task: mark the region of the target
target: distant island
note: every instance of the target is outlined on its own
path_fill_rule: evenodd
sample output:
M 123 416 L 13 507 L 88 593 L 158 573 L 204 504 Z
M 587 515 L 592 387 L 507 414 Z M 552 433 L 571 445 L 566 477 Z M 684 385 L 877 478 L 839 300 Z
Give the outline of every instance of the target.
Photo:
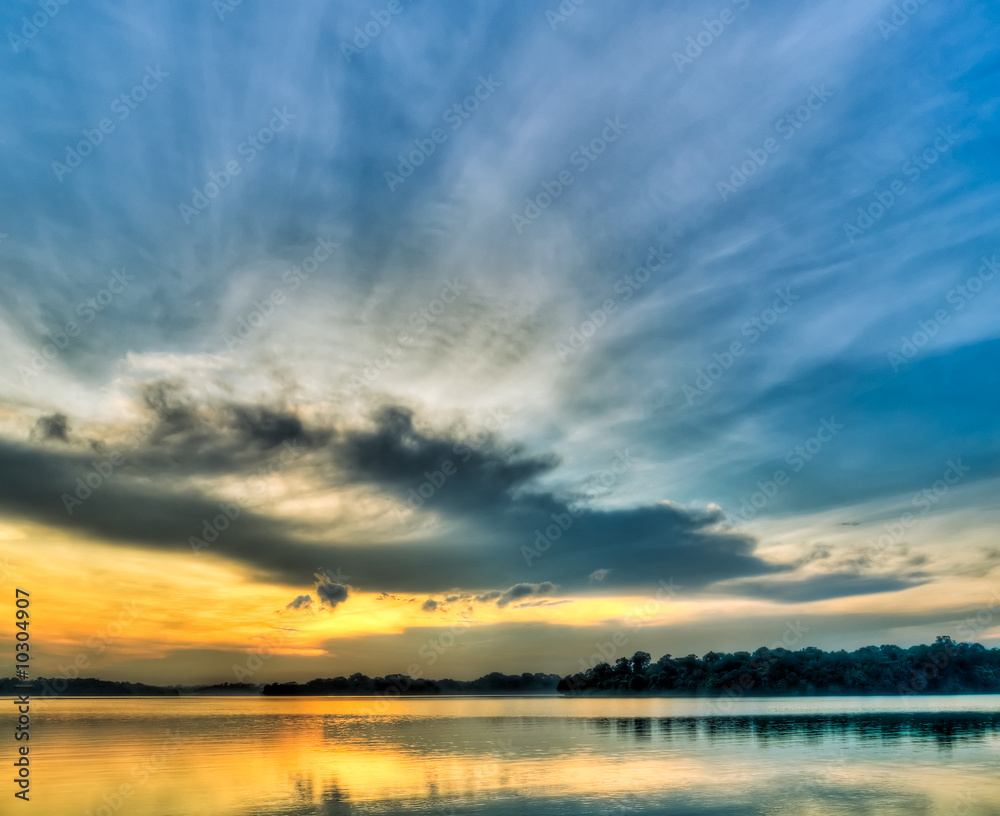
M 161 686 L 130 682 L 101 680 L 96 678 L 77 678 L 69 679 L 62 677 L 49 678 L 39 677 L 27 683 L 11 678 L 0 679 L 0 696 L 15 696 L 26 693 L 34 697 L 170 697 L 212 695 L 235 696 L 260 695 L 260 684 L 230 683 L 185 686 L 179 685 Z
M 73 696 L 77 697 L 226 696 L 396 696 L 403 694 L 410 696 L 449 695 L 554 695 L 561 676 L 557 674 L 534 674 L 508 675 L 495 672 L 471 681 L 414 679 L 400 674 L 371 678 L 358 672 L 350 676 L 314 680 L 301 684 L 292 682 L 277 684 L 227 683 L 207 685 L 183 685 L 161 686 L 86 678 L 38 678 L 29 683 L 28 694 L 41 697 Z M 27 690 L 13 678 L 0 679 L 0 696 L 15 696 Z
M 518 675 L 510 675 L 494 672 L 471 681 L 414 679 L 407 675 L 395 674 L 374 678 L 358 673 L 346 678 L 316 679 L 303 684 L 293 683 L 263 685 L 261 693 L 267 696 L 329 696 L 406 695 L 411 696 L 434 695 L 550 695 L 556 693 L 558 684 L 563 680 L 559 674 L 525 673 Z
M 494 672 L 471 681 L 415 679 L 401 673 L 372 678 L 360 673 L 299 683 L 184 685 L 161 686 L 86 678 L 37 678 L 30 683 L 29 694 L 41 697 L 70 696 L 84 697 L 171 696 L 360 696 L 513 695 L 714 697 L 771 696 L 962 694 L 1000 693 L 1000 649 L 988 649 L 977 643 L 960 643 L 942 635 L 932 644 L 903 648 L 891 645 L 868 646 L 852 651 L 826 651 L 813 647 L 797 650 L 760 648 L 754 652 L 716 653 L 675 658 L 668 654 L 653 662 L 649 653 L 643 651 L 566 676 L 539 673 L 505 674 Z M 0 696 L 16 696 L 26 690 L 13 678 L 0 679 Z

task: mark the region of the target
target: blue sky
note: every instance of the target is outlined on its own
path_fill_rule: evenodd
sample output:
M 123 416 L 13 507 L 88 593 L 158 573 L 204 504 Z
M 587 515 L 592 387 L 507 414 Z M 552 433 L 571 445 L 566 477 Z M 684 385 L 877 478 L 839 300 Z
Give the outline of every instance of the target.
M 763 642 L 788 610 L 810 616 L 819 646 L 930 639 L 987 601 L 1000 561 L 995 538 L 1000 277 L 997 12 L 990 3 L 924 4 L 708 2 L 604 4 L 492 2 L 302 3 L 283 8 L 245 2 L 67 3 L 50 17 L 37 2 L 9 2 L 3 13 L 0 221 L 1 329 L 8 364 L 0 379 L 1 429 L 8 475 L 25 485 L 2 509 L 10 524 L 36 523 L 68 541 L 110 541 L 119 553 L 162 553 L 183 575 L 204 502 L 228 500 L 283 440 L 303 447 L 251 511 L 258 524 L 244 541 L 235 529 L 209 554 L 253 582 L 310 592 L 316 565 L 349 573 L 351 597 L 398 592 L 453 608 L 525 583 L 525 596 L 576 603 L 587 638 L 615 616 L 585 603 L 643 596 L 669 575 L 688 587 L 691 615 L 651 623 L 649 639 L 736 648 L 696 614 L 707 598 L 758 602 Z M 72 515 L 54 497 L 93 453 L 114 450 L 131 431 L 136 441 L 119 476 Z M 520 555 L 546 521 L 571 507 L 583 514 L 565 539 L 535 564 Z M 406 500 L 460 445 L 478 438 L 455 476 L 415 511 Z M 856 569 L 870 543 L 905 512 L 920 516 L 877 565 Z M 188 518 L 174 535 L 121 515 L 118 507 L 142 508 L 141 518 Z M 350 599 L 323 620 L 332 637 Z M 941 484 L 924 514 L 920 494 Z M 308 278 L 288 270 L 310 259 Z M 426 612 L 404 631 L 429 626 Z

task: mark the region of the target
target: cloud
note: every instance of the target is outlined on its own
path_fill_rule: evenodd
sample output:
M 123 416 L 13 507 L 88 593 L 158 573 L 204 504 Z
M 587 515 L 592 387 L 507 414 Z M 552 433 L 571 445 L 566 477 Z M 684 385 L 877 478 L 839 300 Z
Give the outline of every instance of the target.
M 489 443 L 473 448 L 463 438 L 447 435 L 433 435 L 416 428 L 414 412 L 407 407 L 389 404 L 375 410 L 372 429 L 347 429 L 338 434 L 333 445 L 337 463 L 354 479 L 395 490 L 405 499 L 413 498 L 412 490 L 427 480 L 428 473 L 440 473 L 445 462 L 451 462 L 461 475 L 457 478 L 446 479 L 426 503 L 428 507 L 444 507 L 454 514 L 471 514 L 483 512 L 505 502 L 512 492 L 556 467 L 558 460 L 553 455 L 528 455 L 520 445 L 501 447 Z
M 299 595 L 284 608 L 289 609 L 294 609 L 307 608 L 311 606 L 312 598 L 310 595 Z
M 329 581 L 324 575 L 317 573 L 316 576 L 318 582 L 315 589 L 318 598 L 321 603 L 326 605 L 332 611 L 340 604 L 345 602 L 348 598 L 349 594 L 349 588 L 345 585 Z
M 434 508 L 447 523 L 418 534 L 408 529 L 399 537 L 357 527 L 340 539 L 323 534 L 332 526 L 266 515 L 246 507 L 200 554 L 241 561 L 272 580 L 300 581 L 314 572 L 317 559 L 339 564 L 363 586 L 388 593 L 447 592 L 504 582 L 508 587 L 541 585 L 534 575 L 544 570 L 546 580 L 570 592 L 592 586 L 589 576 L 599 569 L 610 570 L 601 585 L 616 589 L 648 586 L 652 576 L 662 575 L 694 588 L 727 579 L 765 575 L 788 569 L 755 556 L 752 537 L 719 529 L 719 511 L 694 511 L 661 503 L 645 507 L 606 509 L 571 504 L 572 499 L 538 485 L 536 477 L 552 472 L 554 456 L 526 454 L 518 445 L 504 447 L 485 446 L 455 458 L 457 474 L 437 492 Z M 0 441 L 0 475 L 9 477 L 13 487 L 0 495 L 0 508 L 66 528 L 86 531 L 112 543 L 191 552 L 191 537 L 202 539 L 204 527 L 220 514 L 220 500 L 165 478 L 171 471 L 198 474 L 227 473 L 248 461 L 245 442 L 212 440 L 195 417 L 235 415 L 176 399 L 176 394 L 160 389 L 157 398 L 166 431 L 127 454 L 125 462 L 81 501 L 75 498 L 79 483 L 94 466 L 92 456 Z M 336 464 L 347 468 L 330 472 L 314 489 L 337 490 L 349 485 L 370 486 L 405 497 L 411 483 L 455 451 L 463 438 L 418 429 L 411 411 L 389 405 L 375 414 L 374 429 L 341 428 L 323 430 Z M 170 451 L 171 466 L 154 481 L 145 472 L 152 451 Z M 539 536 L 555 530 L 543 552 Z M 501 595 L 484 594 L 479 600 L 499 600 Z M 163 448 L 178 433 L 185 439 Z M 341 602 L 337 590 L 331 589 L 331 601 Z M 251 417 L 270 416 L 263 411 L 250 412 Z
M 502 597 L 503 592 L 499 590 L 491 590 L 474 596 L 474 600 L 481 603 L 488 603 L 496 600 Z
M 194 475 L 214 473 L 242 473 L 289 451 L 297 453 L 321 448 L 328 443 L 331 433 L 327 428 L 307 429 L 293 410 L 234 402 L 224 398 L 205 395 L 195 396 L 190 385 L 175 380 L 156 380 L 140 384 L 143 405 L 152 416 L 148 431 L 144 432 L 131 458 L 136 467 L 145 469 L 152 474 Z
M 520 600 L 533 595 L 548 595 L 553 593 L 559 588 L 554 584 L 548 581 L 540 583 L 520 583 L 512 586 L 502 593 L 496 603 L 497 607 L 504 608 L 514 601 Z
M 437 610 L 438 606 L 438 602 L 433 599 L 427 599 L 421 606 L 422 611 L 428 612 L 432 612 Z
M 243 432 L 247 438 L 255 440 L 265 449 L 269 449 L 289 440 L 305 441 L 309 438 L 299 418 L 290 412 L 278 413 L 259 406 L 248 407 L 244 406 L 233 406 L 234 426 Z
M 818 601 L 844 597 L 902 591 L 928 582 L 928 576 L 918 575 L 903 577 L 867 576 L 845 573 L 831 573 L 793 581 L 744 581 L 728 588 L 734 593 L 784 603 L 798 603 Z
M 65 414 L 56 413 L 51 415 L 39 418 L 30 435 L 30 439 L 41 441 L 55 440 L 68 443 L 69 422 Z
M 610 573 L 610 569 L 602 569 L 594 570 L 588 577 L 591 582 L 597 583 L 602 582 Z
M 531 573 L 542 568 L 550 579 L 568 589 L 586 586 L 595 570 L 604 570 L 604 584 L 626 587 L 648 584 L 651 568 L 692 587 L 731 577 L 767 574 L 787 569 L 753 556 L 754 540 L 747 536 L 718 529 L 721 511 L 692 511 L 662 503 L 653 506 L 607 510 L 574 504 L 575 496 L 538 487 L 539 477 L 552 473 L 559 461 L 552 455 L 528 455 L 521 446 L 484 445 L 474 450 L 460 437 L 420 428 L 411 409 L 388 405 L 374 414 L 374 429 L 339 431 L 333 448 L 353 478 L 395 492 L 402 501 L 413 496 L 413 488 L 427 479 L 427 473 L 441 471 L 443 461 L 453 462 L 456 474 L 441 484 L 422 506 L 442 514 L 451 521 L 450 541 L 427 545 L 448 554 L 438 561 L 437 574 L 445 581 L 447 571 L 463 572 L 462 578 L 440 589 L 481 585 L 498 574 L 512 577 L 511 584 L 525 583 Z M 476 599 L 483 603 L 501 596 L 482 592 Z M 478 565 L 473 563 L 473 551 L 483 556 Z

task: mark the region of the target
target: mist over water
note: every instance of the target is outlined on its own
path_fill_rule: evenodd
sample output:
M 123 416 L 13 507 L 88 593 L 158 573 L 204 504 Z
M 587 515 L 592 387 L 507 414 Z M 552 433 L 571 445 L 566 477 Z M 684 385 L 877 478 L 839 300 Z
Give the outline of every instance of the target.
M 655 699 L 439 698 L 392 700 L 381 714 L 372 714 L 372 698 L 297 698 L 67 699 L 38 701 L 37 729 L 32 732 L 32 802 L 22 811 L 47 816 L 196 816 L 202 814 L 316 816 L 347 814 L 659 814 L 940 814 L 971 816 L 1000 813 L 1000 695 L 974 697 L 769 699 L 735 701 Z M 8 800 L 0 813 L 16 812 Z

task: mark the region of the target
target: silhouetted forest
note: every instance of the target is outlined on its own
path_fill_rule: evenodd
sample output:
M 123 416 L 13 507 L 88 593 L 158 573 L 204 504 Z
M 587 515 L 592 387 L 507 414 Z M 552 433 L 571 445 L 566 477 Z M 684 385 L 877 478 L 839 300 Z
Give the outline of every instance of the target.
M 553 694 L 561 678 L 558 674 L 525 673 L 518 675 L 505 675 L 497 671 L 471 681 L 412 679 L 408 675 L 396 674 L 373 678 L 357 673 L 350 676 L 325 679 L 315 679 L 304 684 L 290 683 L 265 685 L 261 693 L 265 695 L 313 695 L 317 696 L 338 695 L 372 695 L 383 694 L 430 695 Z
M 638 651 L 631 658 L 621 657 L 612 665 L 601 662 L 588 670 L 563 677 L 543 673 L 512 675 L 494 672 L 471 681 L 415 679 L 398 673 L 372 678 L 360 673 L 299 683 L 230 683 L 190 686 L 161 686 L 83 678 L 36 678 L 28 693 L 39 696 L 158 696 L 215 695 L 321 696 L 410 695 L 529 695 L 533 694 L 698 696 L 713 697 L 823 695 L 1000 693 L 1000 649 L 988 649 L 977 643 L 958 643 L 943 635 L 932 644 L 903 648 L 891 645 L 868 646 L 852 651 L 829 652 L 813 647 L 797 650 L 759 648 L 756 652 L 716 653 L 675 658 L 668 654 L 653 662 L 649 653 Z M 0 696 L 23 694 L 13 678 L 0 679 Z
M 890 645 L 864 647 L 853 651 L 827 652 L 814 647 L 797 650 L 759 648 L 756 652 L 716 653 L 675 658 L 668 654 L 653 663 L 649 653 L 638 651 L 631 658 L 621 657 L 612 665 L 601 663 L 586 671 L 567 676 L 558 683 L 558 691 L 567 695 L 695 695 L 699 696 L 917 694 L 1000 693 L 1000 649 L 988 649 L 977 643 L 957 643 L 947 636 L 939 636 L 933 645 L 920 645 L 905 649 Z
M 136 683 L 102 680 L 94 678 L 43 678 L 34 679 L 28 683 L 29 689 L 20 688 L 24 683 L 13 678 L 0 678 L 0 696 L 12 696 L 27 693 L 33 696 L 46 697 L 61 696 L 176 696 L 180 694 L 179 687 L 165 687 Z
M 19 681 L 12 678 L 0 679 L 0 696 L 15 696 L 26 691 L 33 696 L 49 697 L 56 696 L 202 696 L 250 695 L 289 696 L 356 696 L 387 694 L 427 695 L 554 694 L 561 677 L 556 674 L 532 674 L 510 675 L 494 672 L 472 681 L 412 679 L 405 675 L 395 674 L 372 678 L 359 673 L 350 676 L 313 680 L 306 683 L 255 684 L 249 683 L 226 683 L 211 685 L 189 685 L 157 686 L 138 683 L 99 680 L 95 678 L 37 678 L 29 683 L 29 689 L 17 688 Z

